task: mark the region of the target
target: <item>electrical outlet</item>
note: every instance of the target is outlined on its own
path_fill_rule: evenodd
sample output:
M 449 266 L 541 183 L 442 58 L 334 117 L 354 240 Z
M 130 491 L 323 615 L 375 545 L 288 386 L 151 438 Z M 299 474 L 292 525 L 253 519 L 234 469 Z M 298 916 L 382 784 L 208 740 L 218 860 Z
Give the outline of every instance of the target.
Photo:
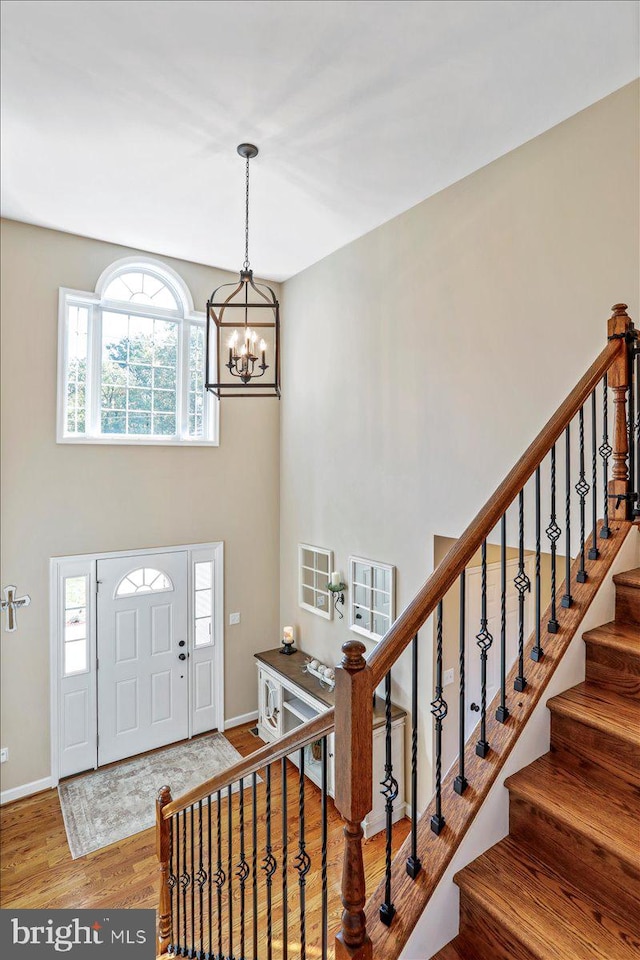
M 445 670 L 443 680 L 445 686 L 452 684 L 454 681 L 454 670 L 452 667 L 451 669 Z
M 236 625 L 240 623 L 241 616 L 239 612 L 229 614 L 229 625 Z
M 4 762 L 8 761 L 8 759 L 9 753 L 8 748 L 1 748 L 0 751 L 0 763 L 4 763 Z
M 318 608 L 321 608 L 325 606 L 325 597 L 321 595 L 318 595 L 316 600 L 316 604 Z

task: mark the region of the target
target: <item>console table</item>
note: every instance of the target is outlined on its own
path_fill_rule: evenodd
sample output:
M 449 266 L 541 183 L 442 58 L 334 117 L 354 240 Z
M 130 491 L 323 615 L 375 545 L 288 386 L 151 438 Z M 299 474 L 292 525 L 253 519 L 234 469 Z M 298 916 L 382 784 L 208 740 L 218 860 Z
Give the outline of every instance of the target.
M 305 667 L 310 656 L 299 650 L 288 656 L 281 654 L 278 648 L 256 654 L 258 677 L 258 731 L 261 738 L 268 742 L 275 741 L 301 724 L 335 705 L 334 691 L 306 672 Z M 362 823 L 365 839 L 373 836 L 385 827 L 385 801 L 380 791 L 380 783 L 384 779 L 385 749 L 385 708 L 383 699 L 375 697 L 373 720 L 373 808 Z M 404 791 L 405 737 L 406 711 L 393 703 L 391 715 L 393 763 L 393 773 L 398 783 L 398 797 L 394 804 L 394 822 L 404 818 L 406 811 Z M 305 748 L 305 774 L 320 787 L 321 767 L 319 750 L 312 744 Z M 334 735 L 327 737 L 327 785 L 329 796 L 334 797 L 335 772 Z M 288 758 L 297 765 L 297 753 Z

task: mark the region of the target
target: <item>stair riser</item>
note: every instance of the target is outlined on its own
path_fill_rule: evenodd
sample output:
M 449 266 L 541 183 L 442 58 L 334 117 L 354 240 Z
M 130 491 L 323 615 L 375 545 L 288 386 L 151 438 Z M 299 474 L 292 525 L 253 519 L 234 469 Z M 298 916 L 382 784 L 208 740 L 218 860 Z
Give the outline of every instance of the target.
M 633 586 L 622 584 L 616 584 L 615 617 L 616 621 L 640 625 L 640 590 Z
M 460 954 L 469 960 L 540 960 L 539 955 L 531 952 L 504 926 L 465 891 L 461 889 L 460 902 L 460 932 L 456 940 L 456 945 Z
M 534 856 L 565 877 L 587 897 L 592 897 L 597 890 L 597 902 L 623 922 L 631 920 L 640 928 L 640 865 L 623 860 L 565 823 L 513 793 L 510 796 L 510 835 Z
M 586 681 L 597 683 L 621 695 L 640 699 L 640 639 L 637 656 L 597 643 L 586 642 Z
M 640 786 L 640 750 L 636 745 L 571 718 L 551 710 L 551 745 L 552 751 L 565 754 L 568 763 L 577 757 L 582 757 L 596 764 L 608 772 L 613 780 L 618 777 L 635 786 Z

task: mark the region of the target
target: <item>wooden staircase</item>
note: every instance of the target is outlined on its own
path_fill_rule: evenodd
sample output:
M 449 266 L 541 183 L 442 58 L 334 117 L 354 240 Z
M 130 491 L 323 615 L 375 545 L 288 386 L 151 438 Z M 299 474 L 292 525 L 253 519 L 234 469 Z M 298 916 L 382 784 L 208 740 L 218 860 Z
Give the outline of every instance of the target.
M 586 681 L 547 702 L 551 716 L 551 751 L 505 781 L 510 797 L 510 835 L 458 873 L 454 879 L 460 889 L 460 934 L 437 954 L 434 960 L 629 960 L 640 957 L 640 568 L 614 577 L 616 588 L 615 621 L 586 632 Z

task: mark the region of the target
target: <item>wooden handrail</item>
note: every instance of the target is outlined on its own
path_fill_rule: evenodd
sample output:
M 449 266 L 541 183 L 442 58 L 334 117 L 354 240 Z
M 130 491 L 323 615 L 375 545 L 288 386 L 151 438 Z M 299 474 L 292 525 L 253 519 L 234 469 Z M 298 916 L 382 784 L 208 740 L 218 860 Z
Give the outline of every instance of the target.
M 380 683 L 466 566 L 565 429 L 607 371 L 627 350 L 623 339 L 614 339 L 609 341 L 598 357 L 505 478 L 490 499 L 480 511 L 375 649 L 368 661 L 374 688 Z
M 298 726 L 292 731 L 275 742 L 266 745 L 240 760 L 230 767 L 162 807 L 162 818 L 167 819 L 196 803 L 220 791 L 265 767 L 286 757 L 297 749 L 302 749 L 311 743 L 332 733 L 335 727 L 334 708 L 330 708 L 316 717 Z

